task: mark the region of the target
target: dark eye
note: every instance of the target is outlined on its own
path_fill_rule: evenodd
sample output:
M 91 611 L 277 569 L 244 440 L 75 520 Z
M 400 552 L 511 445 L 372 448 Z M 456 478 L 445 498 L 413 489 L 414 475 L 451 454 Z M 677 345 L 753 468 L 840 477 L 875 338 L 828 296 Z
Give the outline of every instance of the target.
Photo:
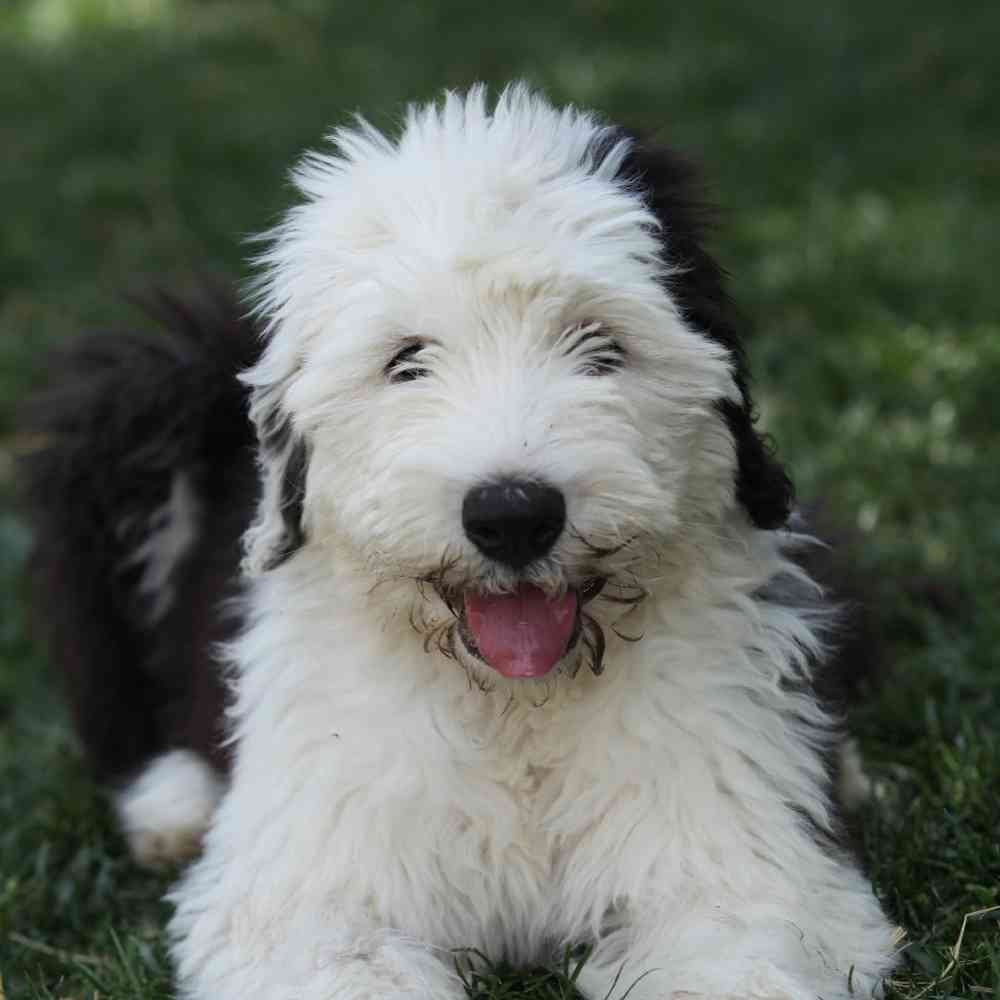
M 611 374 L 622 369 L 626 355 L 620 344 L 598 323 L 590 323 L 577 328 L 571 336 L 566 353 L 579 359 L 577 373 L 592 376 L 599 376 Z
M 390 383 L 398 383 L 410 381 L 429 375 L 429 370 L 419 362 L 418 356 L 426 345 L 423 341 L 409 341 L 391 358 L 384 368 L 384 374 Z

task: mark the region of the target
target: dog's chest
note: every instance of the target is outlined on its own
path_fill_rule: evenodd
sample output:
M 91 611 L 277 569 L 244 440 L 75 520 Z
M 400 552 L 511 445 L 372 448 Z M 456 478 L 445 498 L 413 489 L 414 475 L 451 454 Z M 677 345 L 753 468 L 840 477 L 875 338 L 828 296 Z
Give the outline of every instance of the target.
M 427 814 L 428 829 L 438 829 L 432 847 L 422 858 L 413 857 L 413 870 L 435 859 L 427 874 L 433 883 L 432 892 L 441 904 L 437 912 L 441 922 L 436 935 L 441 945 L 451 947 L 474 942 L 493 951 L 500 945 L 507 954 L 520 954 L 528 961 L 531 945 L 556 926 L 560 879 L 570 845 L 568 839 L 549 828 L 549 810 L 559 776 L 553 769 L 528 763 L 517 767 L 510 761 L 468 769 L 448 808 Z
M 527 957 L 529 946 L 559 931 L 567 872 L 580 870 L 596 818 L 608 812 L 594 768 L 595 748 L 606 743 L 599 732 L 567 713 L 572 704 L 508 706 L 504 698 L 431 698 L 429 687 L 390 709 L 372 699 L 363 712 L 348 716 L 343 702 L 336 705 L 336 742 L 323 744 L 333 766 L 311 768 L 318 812 L 324 816 L 323 868 L 330 873 L 329 895 L 369 910 L 382 922 L 449 948 L 473 944 Z

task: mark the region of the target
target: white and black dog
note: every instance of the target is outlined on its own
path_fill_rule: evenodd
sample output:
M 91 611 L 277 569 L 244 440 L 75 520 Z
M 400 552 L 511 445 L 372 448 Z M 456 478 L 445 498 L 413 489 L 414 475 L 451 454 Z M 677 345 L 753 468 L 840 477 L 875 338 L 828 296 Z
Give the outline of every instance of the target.
M 840 737 L 813 684 L 830 619 L 796 553 L 810 542 L 790 528 L 791 484 L 755 427 L 745 362 L 720 270 L 701 245 L 703 217 L 687 166 L 574 108 L 556 109 L 523 87 L 510 87 L 491 108 L 481 88 L 409 111 L 397 139 L 360 122 L 334 133 L 331 150 L 306 156 L 293 176 L 303 199 L 268 238 L 251 322 L 219 300 L 195 311 L 165 296 L 158 303 L 173 335 L 82 338 L 69 349 L 66 374 L 37 410 L 42 446 L 28 461 L 49 630 L 68 677 L 80 735 L 104 776 L 117 783 L 119 812 L 136 855 L 148 861 L 205 848 L 173 893 L 172 947 L 182 996 L 191 1000 L 358 1000 L 375 997 L 461 998 L 450 949 L 472 947 L 519 964 L 542 961 L 571 944 L 593 949 L 577 984 L 593 1000 L 637 979 L 632 997 L 838 998 L 872 992 L 894 962 L 895 934 L 854 861 L 838 846 L 827 759 Z

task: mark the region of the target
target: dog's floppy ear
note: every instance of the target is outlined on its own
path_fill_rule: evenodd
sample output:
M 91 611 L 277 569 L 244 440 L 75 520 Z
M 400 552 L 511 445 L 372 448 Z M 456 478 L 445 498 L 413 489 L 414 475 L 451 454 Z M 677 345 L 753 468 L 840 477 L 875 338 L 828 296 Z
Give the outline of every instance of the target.
M 282 564 L 304 545 L 306 539 L 303 523 L 303 512 L 308 464 L 308 445 L 295 431 L 291 418 L 282 406 L 283 391 L 280 385 L 255 386 L 251 395 L 250 415 L 257 431 L 258 443 L 258 462 L 261 478 L 261 492 L 254 521 L 244 536 L 244 571 L 252 576 L 271 570 Z M 244 380 L 253 386 L 263 364 L 245 374 Z
M 764 529 L 778 528 L 787 521 L 793 501 L 793 487 L 786 473 L 774 455 L 772 443 L 755 428 L 756 416 L 750 392 L 748 364 L 738 331 L 742 324 L 725 288 L 725 273 L 705 248 L 703 240 L 712 223 L 712 212 L 699 191 L 697 171 L 690 163 L 668 151 L 623 132 L 618 138 L 632 138 L 632 146 L 621 167 L 621 175 L 629 185 L 643 193 L 660 223 L 665 257 L 674 272 L 669 279 L 669 291 L 689 325 L 727 349 L 732 359 L 733 373 L 739 400 L 720 400 L 717 405 L 733 438 L 737 461 L 735 494 L 756 527 Z

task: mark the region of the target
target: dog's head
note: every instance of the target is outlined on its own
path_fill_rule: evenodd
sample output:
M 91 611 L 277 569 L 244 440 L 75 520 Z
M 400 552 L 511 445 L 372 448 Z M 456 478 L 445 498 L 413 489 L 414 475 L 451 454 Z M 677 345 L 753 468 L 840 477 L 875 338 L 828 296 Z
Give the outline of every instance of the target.
M 262 261 L 261 308 L 269 323 L 269 346 L 249 373 L 265 485 L 257 520 L 246 539 L 249 571 L 268 572 L 307 545 L 366 568 L 373 580 L 410 580 L 415 603 L 428 594 L 453 610 L 443 650 L 515 678 L 575 669 L 585 649 L 598 670 L 604 641 L 588 601 L 637 601 L 677 541 L 738 516 L 751 531 L 783 525 L 790 503 L 790 484 L 754 428 L 745 364 L 719 268 L 701 246 L 702 219 L 686 165 L 575 109 L 557 110 L 522 87 L 513 87 L 489 110 L 482 88 L 409 112 L 401 136 L 392 142 L 363 122 L 333 135 L 334 151 L 307 156 L 294 175 L 305 200 L 280 224 Z

